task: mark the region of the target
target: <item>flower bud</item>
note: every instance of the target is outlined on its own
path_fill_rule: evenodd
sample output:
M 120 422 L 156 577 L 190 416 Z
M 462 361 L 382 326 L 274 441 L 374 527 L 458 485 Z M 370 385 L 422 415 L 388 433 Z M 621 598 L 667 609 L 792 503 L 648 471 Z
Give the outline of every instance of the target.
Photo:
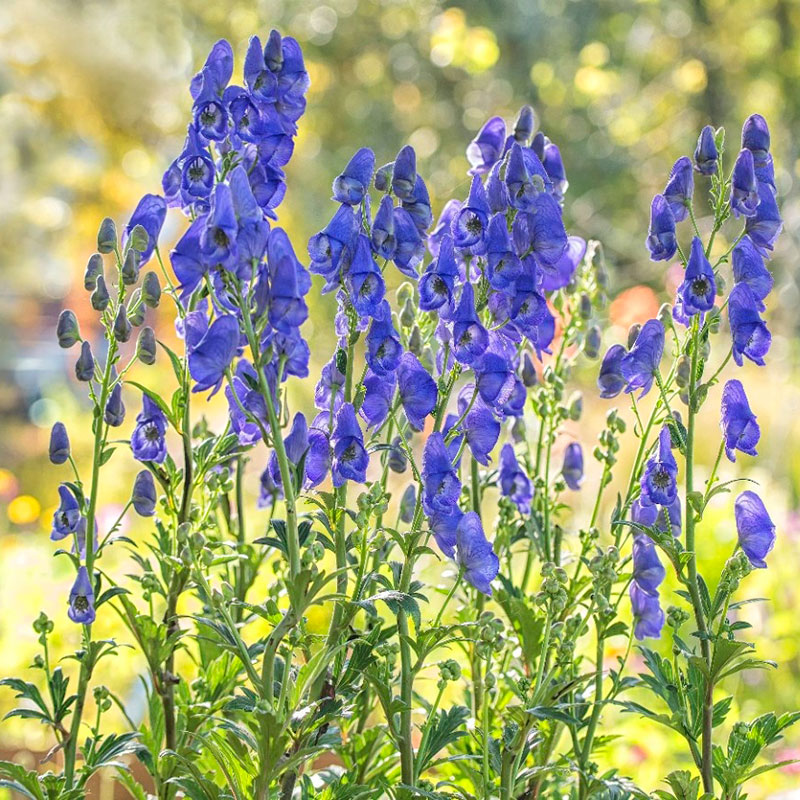
M 395 437 L 388 452 L 387 464 L 392 471 L 400 474 L 404 473 L 407 467 L 407 458 L 403 449 L 400 444 L 401 440 L 399 436 Z
M 402 496 L 400 502 L 399 517 L 401 521 L 407 524 L 411 523 L 413 519 L 416 503 L 416 489 L 415 484 L 411 483 L 407 487 Z
M 132 332 L 131 325 L 128 319 L 125 305 L 121 304 L 114 322 L 113 329 L 114 338 L 119 342 L 123 343 L 129 340 Z
M 156 359 L 156 340 L 154 332 L 151 327 L 147 326 L 140 331 L 137 341 L 136 355 L 143 364 L 150 365 L 154 364 Z
M 684 354 L 678 360 L 676 367 L 675 379 L 676 383 L 679 388 L 686 388 L 689 384 L 691 377 L 691 362 L 688 356 Z
M 134 250 L 138 253 L 144 252 L 148 248 L 149 242 L 149 235 L 146 229 L 140 224 L 136 224 L 130 232 L 127 241 L 128 251 Z
M 113 388 L 106 404 L 104 411 L 104 419 L 109 426 L 118 427 L 123 423 L 125 416 L 125 407 L 122 398 L 122 385 L 119 381 Z
M 514 442 L 521 443 L 526 440 L 526 428 L 523 416 L 515 417 L 511 430 L 511 435 Z
M 128 319 L 133 326 L 138 327 L 144 322 L 146 308 L 145 304 L 141 301 L 141 292 L 137 289 L 134 295 L 131 299 L 129 306 Z
M 139 274 L 139 265 L 140 255 L 137 250 L 130 248 L 127 252 L 124 258 L 121 274 L 123 284 L 129 286 L 133 285 L 137 282 Z
M 664 303 L 660 308 L 657 317 L 664 327 L 666 331 L 673 327 L 673 323 L 672 306 L 668 303 Z
M 411 352 L 419 358 L 421 355 L 423 350 L 421 333 L 419 328 L 416 324 L 413 328 L 409 337 L 408 348 L 410 352 Z
M 579 391 L 574 391 L 570 397 L 568 403 L 568 415 L 569 419 L 575 421 L 579 420 L 582 414 L 583 406 L 583 394 Z
M 78 380 L 86 382 L 92 380 L 94 373 L 94 360 L 89 342 L 84 340 L 81 346 L 81 353 L 75 365 L 75 373 Z
M 627 338 L 627 348 L 630 350 L 634 345 L 637 339 L 642 327 L 641 323 L 635 323 L 630 326 L 628 331 Z
M 399 317 L 401 323 L 404 327 L 409 328 L 413 325 L 415 317 L 415 310 L 410 297 L 407 297 Z
M 587 320 L 591 318 L 592 312 L 592 304 L 591 299 L 588 294 L 584 293 L 580 295 L 579 304 L 579 314 L 582 319 Z
M 84 286 L 87 291 L 95 290 L 98 276 L 103 275 L 103 261 L 102 257 L 99 253 L 95 253 L 89 258 L 84 277 Z
M 65 463 L 68 459 L 70 455 L 70 443 L 65 425 L 59 421 L 54 424 L 51 430 L 49 449 L 49 458 L 52 463 L 58 465 Z
M 535 125 L 535 117 L 533 109 L 530 105 L 524 105 L 520 110 L 514 125 L 513 136 L 515 141 L 521 144 L 527 143 L 531 136 Z
M 589 328 L 584 343 L 584 354 L 591 359 L 595 359 L 598 357 L 602 341 L 602 336 L 599 328 L 596 325 Z
M 142 297 L 144 302 L 148 307 L 155 308 L 159 305 L 161 294 L 161 286 L 157 274 L 153 271 L 148 271 L 145 276 L 142 283 Z
M 105 254 L 113 252 L 117 245 L 117 233 L 115 224 L 112 219 L 107 217 L 102 222 L 99 229 L 97 238 L 98 252 Z
M 94 310 L 102 312 L 109 306 L 110 298 L 103 274 L 97 276 L 96 281 L 96 287 L 89 299 Z
M 538 377 L 530 355 L 526 352 L 524 353 L 521 374 L 521 378 L 524 385 L 529 388 L 537 385 L 538 381 Z
M 390 162 L 378 168 L 375 173 L 374 180 L 374 186 L 379 191 L 387 191 L 391 183 L 391 178 L 394 166 L 394 162 Z
M 147 470 L 142 470 L 137 475 L 134 482 L 132 496 L 132 503 L 135 510 L 140 516 L 147 517 L 152 516 L 154 512 L 157 498 L 155 484 L 152 474 Z
M 60 313 L 57 324 L 56 330 L 59 346 L 66 349 L 71 347 L 81 339 L 78 321 L 73 311 L 66 309 Z

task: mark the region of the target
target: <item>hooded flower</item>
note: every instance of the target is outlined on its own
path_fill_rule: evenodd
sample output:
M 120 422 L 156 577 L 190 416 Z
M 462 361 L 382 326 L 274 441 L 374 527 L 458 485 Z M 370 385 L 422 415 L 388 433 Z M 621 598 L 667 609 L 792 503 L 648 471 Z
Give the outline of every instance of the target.
M 762 115 L 754 114 L 747 118 L 743 126 L 742 133 L 742 147 L 751 151 L 754 161 L 755 166 L 762 167 L 770 157 L 770 132 L 766 121 Z
M 459 395 L 458 404 L 459 415 L 466 413 L 461 427 L 471 452 L 476 461 L 484 465 L 488 464 L 491 460 L 489 455 L 494 448 L 499 438 L 501 427 L 491 407 L 483 401 L 480 396 L 475 398 L 470 408 L 470 401 L 475 391 L 475 386 L 467 384 Z
M 463 572 L 464 579 L 471 585 L 483 594 L 492 596 L 491 583 L 499 572 L 499 560 L 485 536 L 479 515 L 473 511 L 469 511 L 462 516 L 457 526 L 456 553 L 456 561 Z
M 137 475 L 134 482 L 131 500 L 133 506 L 136 512 L 141 516 L 148 517 L 154 514 L 157 496 L 154 480 L 150 471 L 146 470 L 141 470 Z
M 442 436 L 441 432 L 434 432 L 428 437 L 423 454 L 422 478 L 423 482 L 423 503 L 426 513 L 433 515 L 437 513 L 450 513 L 455 508 L 461 491 L 461 485 Z
M 531 509 L 532 489 L 530 480 L 520 467 L 511 444 L 505 443 L 501 450 L 500 457 L 500 464 L 499 481 L 502 494 L 510 499 L 517 507 L 521 514 L 528 515 Z
M 629 591 L 635 623 L 634 632 L 636 639 L 640 641 L 646 638 L 660 638 L 665 621 L 665 615 L 660 606 L 658 594 L 649 594 L 642 590 L 636 582 L 632 582 Z
M 368 427 L 376 427 L 382 425 L 389 415 L 397 386 L 397 376 L 392 373 L 382 376 L 377 375 L 368 370 L 363 383 L 365 390 L 364 398 L 359 411 L 361 415 L 367 422 Z
M 775 197 L 770 186 L 765 183 L 759 183 L 758 188 L 759 202 L 754 214 L 746 219 L 745 230 L 757 249 L 765 258 L 769 258 L 783 225 Z
M 675 219 L 669 203 L 663 195 L 657 194 L 653 199 L 651 206 L 650 226 L 646 243 L 652 261 L 670 260 L 675 254 L 677 249 L 677 240 L 675 230 Z
M 69 459 L 71 451 L 69 439 L 65 425 L 61 421 L 54 423 L 51 432 L 49 447 L 49 458 L 52 463 L 58 465 L 65 463 Z
M 240 334 L 238 321 L 234 315 L 223 315 L 214 320 L 198 343 L 190 351 L 188 357 L 189 371 L 195 383 L 192 392 L 200 392 L 213 387 L 216 392 L 239 347 Z
M 451 233 L 456 247 L 469 250 L 472 254 L 481 254 L 485 252 L 485 239 L 491 213 L 483 184 L 478 174 L 473 177 L 469 194 L 466 202 L 454 219 L 451 228 Z
M 640 397 L 644 396 L 651 388 L 655 374 L 659 367 L 663 353 L 665 337 L 663 325 L 658 319 L 652 319 L 644 324 L 629 352 L 621 358 L 619 370 L 626 382 L 625 392 L 629 393 L 641 389 Z
M 633 579 L 642 591 L 651 595 L 658 596 L 658 587 L 663 581 L 665 577 L 665 570 L 659 559 L 654 543 L 648 536 L 639 534 L 634 537 L 632 553 L 633 557 Z
M 487 264 L 487 277 L 492 287 L 496 289 L 503 289 L 509 286 L 520 273 L 523 268 L 519 258 L 515 252 L 508 229 L 505 214 L 495 214 L 489 222 L 486 240 Z
M 371 370 L 376 374 L 381 376 L 394 372 L 399 364 L 403 351 L 402 345 L 393 324 L 391 310 L 387 301 L 383 300 L 376 309 L 374 317 L 366 336 L 366 360 Z
M 734 510 L 739 544 L 754 568 L 766 568 L 765 558 L 774 546 L 776 536 L 775 527 L 760 497 L 750 490 L 743 492 L 736 498 Z
M 393 167 L 391 181 L 391 188 L 396 197 L 402 201 L 412 201 L 417 178 L 416 165 L 416 156 L 413 147 L 406 145 L 397 154 Z
M 626 387 L 626 381 L 621 370 L 622 361 L 628 352 L 621 344 L 615 344 L 608 349 L 602 361 L 597 381 L 597 385 L 600 390 L 600 397 L 607 399 L 615 397 Z
M 684 155 L 676 161 L 672 168 L 668 182 L 664 190 L 663 195 L 668 204 L 676 223 L 685 220 L 689 213 L 689 206 L 692 200 L 694 184 L 692 161 Z
M 262 436 L 261 428 L 268 428 L 266 403 L 258 388 L 258 377 L 252 365 L 242 358 L 237 364 L 233 377 L 232 386 L 225 387 L 225 395 L 227 399 L 231 429 L 237 436 L 241 445 L 250 445 L 260 440 Z
M 118 427 L 123 423 L 125 416 L 125 407 L 122 398 L 122 383 L 118 381 L 113 388 L 109 396 L 104 411 L 104 419 L 107 424 L 113 427 Z
M 647 463 L 641 481 L 642 497 L 644 502 L 648 501 L 653 504 L 669 506 L 677 497 L 677 464 L 671 450 L 671 438 L 668 426 L 664 426 L 660 432 L 658 454 L 651 457 Z
M 494 164 L 498 162 L 502 156 L 506 138 L 506 128 L 505 123 L 501 117 L 492 117 L 486 122 L 477 135 L 468 146 L 466 154 L 471 167 L 468 174 L 475 175 L 484 174 L 490 170 Z
M 458 274 L 458 267 L 456 261 L 453 240 L 449 234 L 445 234 L 442 238 L 437 256 L 427 266 L 419 281 L 420 309 L 424 311 L 431 311 L 445 306 L 442 313 L 451 314 L 454 306 L 453 296 L 455 284 Z
M 395 250 L 393 256 L 393 262 L 401 273 L 417 281 L 417 267 L 423 260 L 425 246 L 414 217 L 404 208 L 396 206 L 393 210 L 393 222 L 395 234 Z
M 453 506 L 450 510 L 431 514 L 429 524 L 437 545 L 444 555 L 454 559 L 457 540 L 457 533 L 458 525 L 465 514 L 457 506 Z
M 505 181 L 511 205 L 523 212 L 535 210 L 535 204 L 538 197 L 545 192 L 552 190 L 552 184 L 541 161 L 531 148 L 526 148 L 515 142 L 510 149 L 506 166 Z
M 89 625 L 95 621 L 94 593 L 86 566 L 81 566 L 78 570 L 77 576 L 70 592 L 68 615 L 71 620 L 76 623 Z
M 763 302 L 773 287 L 773 277 L 765 265 L 763 257 L 753 243 L 749 236 L 744 236 L 735 246 L 732 253 L 732 261 L 733 275 L 735 284 L 745 283 L 750 289 L 754 297 L 758 301 L 760 310 L 764 309 Z
M 352 158 L 345 168 L 342 174 L 335 179 L 333 185 L 333 200 L 353 206 L 358 205 L 363 199 L 370 185 L 375 165 L 375 156 L 372 150 L 368 148 L 361 148 Z
M 753 155 L 750 150 L 742 149 L 738 155 L 733 168 L 731 182 L 730 203 L 733 214 L 737 217 L 741 216 L 750 217 L 755 214 L 760 201 L 754 166 Z
M 733 379 L 727 382 L 723 390 L 721 405 L 721 427 L 725 442 L 725 451 L 728 458 L 731 462 L 735 462 L 735 450 L 754 456 L 758 454 L 755 449 L 760 437 L 760 429 L 755 416 L 751 410 L 743 386 L 739 380 Z
M 328 282 L 324 290 L 329 291 L 339 285 L 338 274 L 340 270 L 348 266 L 355 250 L 356 238 L 358 231 L 358 220 L 353 208 L 348 205 L 342 204 L 324 230 L 311 237 L 308 244 L 308 250 L 311 261 L 311 271 L 324 276 Z
M 393 259 L 396 248 L 396 240 L 394 228 L 394 206 L 390 195 L 385 195 L 381 200 L 379 206 L 372 223 L 371 232 L 371 244 L 374 251 L 379 257 L 386 259 Z
M 309 449 L 309 429 L 305 416 L 299 411 L 294 416 L 289 434 L 284 439 L 284 446 L 287 459 L 291 468 L 298 470 Z M 268 468 L 278 496 L 283 496 L 282 478 L 277 453 L 273 450 L 270 455 Z M 302 487 L 305 483 L 305 473 L 300 478 L 298 485 Z
M 147 243 L 143 250 L 139 250 L 139 266 L 144 265 L 150 258 L 158 242 L 158 238 L 166 216 L 166 202 L 160 195 L 146 194 L 141 199 L 123 232 L 122 241 L 124 246 L 134 227 L 140 224 L 147 234 Z
M 166 440 L 167 418 L 159 407 L 146 393 L 143 397 L 143 410 L 137 417 L 136 424 L 131 436 L 131 447 L 134 458 L 140 461 L 152 461 L 158 463 L 163 462 L 167 455 Z
M 729 296 L 728 307 L 729 319 L 733 343 L 733 357 L 738 366 L 742 366 L 744 356 L 760 366 L 765 366 L 764 357 L 769 350 L 771 343 L 771 335 L 759 313 L 759 304 L 748 285 L 740 282 L 732 290 Z
M 576 442 L 572 442 L 566 448 L 564 454 L 564 460 L 562 470 L 562 475 L 566 484 L 571 490 L 576 491 L 580 489 L 584 476 L 584 466 L 582 449 L 580 444 Z
M 354 255 L 346 276 L 345 285 L 353 305 L 360 316 L 372 316 L 383 299 L 385 291 L 385 285 L 382 273 L 373 257 L 369 239 L 363 234 L 359 234 Z
M 710 176 L 716 173 L 717 169 L 719 154 L 716 145 L 714 131 L 712 127 L 707 125 L 701 131 L 694 154 L 695 170 L 701 174 L 706 176 Z
M 488 346 L 488 333 L 481 323 L 475 308 L 473 287 L 471 283 L 467 283 L 463 286 L 461 297 L 453 316 L 453 356 L 462 364 L 469 365 L 482 355 Z
M 435 410 L 438 393 L 436 383 L 414 354 L 407 352 L 402 356 L 396 372 L 400 399 L 409 422 L 414 429 L 421 430 L 424 426 L 426 417 Z
M 59 541 L 77 530 L 82 517 L 79 504 L 72 491 L 63 483 L 58 489 L 60 503 L 53 515 L 53 522 L 50 537 L 52 541 Z
M 200 250 L 206 264 L 213 266 L 219 265 L 226 269 L 231 270 L 236 268 L 238 261 L 238 252 L 236 246 L 238 229 L 230 187 L 225 183 L 217 183 L 212 198 L 212 207 L 204 228 L 200 235 Z
M 682 309 L 685 314 L 690 316 L 708 311 L 713 307 L 716 294 L 716 285 L 714 273 L 704 251 L 702 242 L 696 235 L 692 241 L 690 254 L 684 276 L 684 280 L 678 290 Z
M 345 375 L 341 370 L 337 358 L 338 350 L 328 363 L 322 368 L 319 381 L 315 388 L 314 400 L 316 408 L 324 412 L 330 411 L 337 412 L 343 400 L 344 393 Z
M 333 433 L 331 439 L 333 446 L 333 458 L 332 473 L 334 486 L 339 487 L 349 480 L 359 483 L 364 483 L 366 479 L 366 472 L 369 462 L 369 457 L 364 445 L 362 432 L 358 424 L 353 406 L 349 403 L 344 403 L 337 413 Z

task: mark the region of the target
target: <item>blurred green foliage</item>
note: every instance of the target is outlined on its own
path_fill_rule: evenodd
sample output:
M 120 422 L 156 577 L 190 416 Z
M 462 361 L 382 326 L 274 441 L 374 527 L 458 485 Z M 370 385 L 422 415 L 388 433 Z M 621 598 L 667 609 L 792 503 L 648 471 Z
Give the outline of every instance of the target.
M 796 514 L 799 427 L 791 410 L 800 407 L 796 350 L 800 228 L 800 145 L 791 136 L 800 121 L 800 4 L 794 0 L 479 0 L 457 4 L 418 0 L 3 0 L 0 9 L 0 344 L 0 604 L 19 608 L 13 619 L 0 618 L 0 643 L 26 642 L 12 652 L 4 645 L 0 671 L 5 675 L 28 663 L 33 638 L 28 624 L 41 604 L 52 614 L 62 607 L 51 595 L 63 589 L 44 542 L 53 496 L 53 473 L 43 468 L 47 429 L 56 418 L 87 421 L 70 387 L 71 366 L 53 344 L 52 327 L 62 306 L 83 307 L 82 272 L 101 216 L 126 217 L 143 192 L 157 190 L 164 168 L 181 147 L 190 105 L 186 84 L 216 39 L 227 37 L 240 60 L 249 35 L 276 27 L 299 38 L 313 83 L 289 175 L 289 191 L 279 214 L 301 253 L 304 241 L 331 216 L 330 183 L 358 146 L 370 145 L 383 164 L 407 141 L 414 145 L 436 210 L 466 185 L 465 147 L 480 125 L 493 113 L 511 118 L 526 101 L 534 106 L 542 128 L 561 148 L 571 186 L 565 211 L 571 231 L 603 241 L 616 291 L 644 283 L 661 293 L 665 268 L 649 262 L 643 244 L 651 195 L 662 188 L 671 161 L 690 150 L 702 124 L 725 125 L 732 150 L 746 114 L 761 112 L 770 122 L 786 231 L 774 260 L 777 287 L 771 316 L 776 338 L 769 371 L 752 398 L 765 432 L 759 478 L 784 514 L 772 568 L 752 580 L 771 605 L 748 613 L 767 657 L 781 661 L 781 672 L 741 691 L 749 713 L 800 706 L 796 610 L 800 604 L 795 575 L 800 527 Z M 670 760 L 670 741 L 638 726 L 636 735 L 612 745 L 615 760 L 653 786 Z M 623 328 L 659 302 L 654 292 L 637 289 L 612 307 L 612 322 Z M 702 542 L 710 556 L 724 562 L 733 537 L 729 508 L 719 511 L 719 542 Z M 781 771 L 768 785 L 796 787 L 798 775 Z M 182 224 L 176 216 L 169 216 L 164 236 L 175 238 Z M 595 409 L 585 426 L 592 439 L 603 409 Z

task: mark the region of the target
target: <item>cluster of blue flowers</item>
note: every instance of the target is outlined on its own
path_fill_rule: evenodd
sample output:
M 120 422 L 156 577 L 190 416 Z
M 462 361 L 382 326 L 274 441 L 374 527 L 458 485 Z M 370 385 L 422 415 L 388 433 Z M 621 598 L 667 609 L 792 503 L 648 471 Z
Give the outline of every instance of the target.
M 731 337 L 731 354 L 737 365 L 742 366 L 744 357 L 762 366 L 772 339 L 761 314 L 774 281 L 765 263 L 783 226 L 778 208 L 769 130 L 764 118 L 755 114 L 747 119 L 742 130 L 742 148 L 732 169 L 727 214 L 744 218 L 744 228 L 730 252 L 734 284 L 726 301 Z M 699 320 L 701 326 L 722 292 L 717 263 L 713 268 L 699 236 L 694 235 L 687 258 L 680 249 L 675 226 L 691 216 L 695 173 L 711 178 L 715 191 L 723 186 L 718 144 L 714 130 L 708 125 L 701 131 L 693 161 L 686 156 L 677 159 L 663 193 L 653 197 L 650 227 L 646 245 L 653 260 L 671 260 L 678 252 L 685 265 L 684 279 L 678 289 L 672 311 L 674 321 L 687 327 Z M 642 325 L 629 349 L 617 344 L 609 348 L 603 359 L 598 379 L 601 396 L 609 399 L 623 391 L 647 394 L 656 380 L 661 387 L 660 364 L 664 352 L 665 330 L 662 319 L 653 319 Z M 657 450 L 645 465 L 639 499 L 632 504 L 632 519 L 637 525 L 681 535 L 681 502 L 678 492 L 678 466 L 672 451 L 677 444 L 667 425 L 661 430 Z M 634 579 L 630 591 L 638 638 L 659 636 L 665 620 L 657 590 L 665 575 L 650 537 L 638 532 L 633 545 Z M 761 433 L 740 381 L 730 379 L 723 389 L 721 422 L 726 456 L 733 462 L 736 450 L 753 456 Z M 774 544 L 775 528 L 759 496 L 749 491 L 741 493 L 734 506 L 740 546 L 754 567 L 765 567 L 765 557 Z

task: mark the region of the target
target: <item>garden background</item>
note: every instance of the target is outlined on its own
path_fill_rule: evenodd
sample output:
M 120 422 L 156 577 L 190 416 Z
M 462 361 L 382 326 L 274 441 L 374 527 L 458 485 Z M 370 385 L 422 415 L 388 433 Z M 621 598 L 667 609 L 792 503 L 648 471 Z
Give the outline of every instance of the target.
M 48 537 L 58 478 L 46 455 L 49 427 L 59 418 L 73 431 L 88 431 L 88 406 L 72 377 L 73 352 L 57 348 L 53 329 L 61 308 L 86 309 L 81 277 L 103 215 L 125 221 L 143 192 L 158 191 L 162 172 L 181 145 L 191 101 L 185 87 L 218 37 L 230 39 L 240 64 L 248 35 L 275 27 L 299 39 L 313 80 L 289 172 L 290 190 L 278 213 L 301 255 L 307 240 L 330 216 L 330 183 L 359 145 L 371 146 L 382 164 L 407 142 L 414 146 L 437 213 L 454 193 L 463 194 L 467 180 L 464 147 L 493 113 L 512 119 L 521 103 L 532 103 L 541 127 L 561 148 L 570 183 L 565 212 L 570 232 L 602 240 L 611 276 L 610 320 L 620 330 L 654 316 L 676 274 L 649 259 L 644 244 L 651 196 L 662 189 L 670 165 L 680 155 L 692 153 L 698 130 L 706 123 L 725 126 L 733 150 L 745 116 L 761 112 L 770 123 L 785 230 L 771 264 L 777 281 L 768 319 L 775 338 L 766 369 L 747 366 L 750 399 L 763 430 L 757 467 L 743 455 L 745 475 L 759 481 L 779 530 L 769 569 L 749 577 L 751 593 L 770 599 L 745 611 L 762 655 L 780 663 L 779 672 L 757 673 L 734 691 L 743 715 L 800 708 L 800 420 L 800 284 L 800 156 L 796 134 L 800 125 L 800 4 L 792 0 L 546 0 L 489 0 L 456 6 L 431 0 L 286 0 L 97 0 L 3 0 L 0 10 L 0 526 L 0 675 L 21 674 L 35 652 L 32 620 L 41 608 L 54 617 L 64 617 L 71 575 L 66 562 L 54 561 Z M 615 721 L 607 757 L 649 790 L 673 767 L 674 740 L 660 730 L 624 715 Z M 705 517 L 700 534 L 701 559 L 723 563 L 736 536 L 730 514 L 720 507 Z M 0 727 L 0 755 L 31 762 L 46 745 L 33 726 L 7 723 Z M 595 363 L 582 369 L 588 413 L 573 432 L 591 448 L 610 403 L 594 399 Z M 751 799 L 800 797 L 800 766 L 773 772 L 750 792 Z M 127 499 L 135 468 L 130 456 L 117 456 L 119 481 L 99 514 L 109 525 Z M 318 369 L 330 353 L 330 341 L 315 349 L 312 323 L 332 307 L 314 291 L 310 294 L 311 319 L 304 329 Z M 122 656 L 111 668 L 136 707 L 138 663 Z M 800 730 L 793 730 L 779 749 L 779 758 L 800 757 Z M 55 642 L 66 651 L 78 642 L 78 628 L 60 624 Z M 174 242 L 185 223 L 177 212 L 169 212 L 163 239 Z M 96 626 L 104 635 L 125 637 L 109 609 Z M 89 458 L 89 439 L 72 435 L 77 458 Z M 718 433 L 710 427 L 701 433 L 713 462 Z M 0 713 L 11 708 L 12 692 L 1 691 Z M 125 532 L 135 538 L 148 530 L 141 520 Z M 251 463 L 253 496 L 263 464 Z M 159 336 L 172 337 L 165 310 Z M 224 413 L 218 401 L 210 402 L 209 417 Z M 608 342 L 621 340 L 621 331 L 608 330 Z

